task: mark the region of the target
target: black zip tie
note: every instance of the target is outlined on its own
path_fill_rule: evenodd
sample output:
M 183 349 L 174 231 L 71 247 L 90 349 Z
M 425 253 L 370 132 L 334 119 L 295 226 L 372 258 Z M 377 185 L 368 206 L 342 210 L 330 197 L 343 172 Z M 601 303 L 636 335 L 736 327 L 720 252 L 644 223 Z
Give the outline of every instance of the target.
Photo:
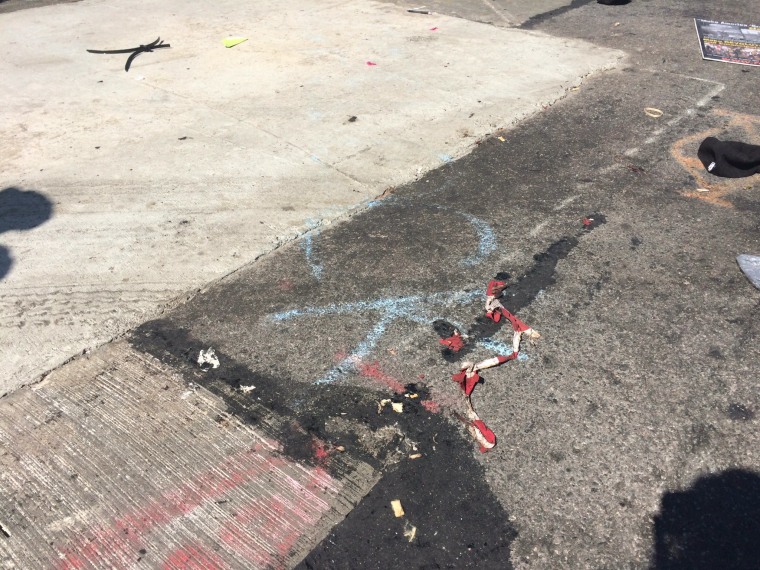
M 94 50 L 88 49 L 86 52 L 100 54 L 122 54 L 131 53 L 125 65 L 125 71 L 128 72 L 132 62 L 140 53 L 147 52 L 151 52 L 155 49 L 170 47 L 170 44 L 164 44 L 160 37 L 154 41 L 146 45 L 141 45 L 137 48 L 133 48 L 117 50 Z

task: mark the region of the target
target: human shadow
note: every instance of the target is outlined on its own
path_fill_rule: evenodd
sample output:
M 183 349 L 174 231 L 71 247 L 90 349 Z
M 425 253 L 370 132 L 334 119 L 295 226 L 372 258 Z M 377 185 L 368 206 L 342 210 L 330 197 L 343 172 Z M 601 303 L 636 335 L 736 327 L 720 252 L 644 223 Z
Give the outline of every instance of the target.
M 26 231 L 39 226 L 52 217 L 53 209 L 53 204 L 44 194 L 31 190 L 24 190 L 14 187 L 7 187 L 0 191 L 0 234 L 9 231 Z M 8 274 L 13 263 L 13 258 L 9 250 L 0 244 L 0 281 Z
M 760 475 L 740 468 L 699 478 L 690 489 L 665 493 L 662 498 L 660 512 L 654 519 L 653 535 L 655 546 L 651 570 L 760 570 Z

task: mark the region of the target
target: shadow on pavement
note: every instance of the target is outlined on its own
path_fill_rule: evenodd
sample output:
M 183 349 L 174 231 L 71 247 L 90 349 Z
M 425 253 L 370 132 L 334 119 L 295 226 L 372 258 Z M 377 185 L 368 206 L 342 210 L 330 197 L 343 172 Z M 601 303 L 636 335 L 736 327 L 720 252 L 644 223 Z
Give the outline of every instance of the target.
M 44 194 L 31 190 L 25 191 L 15 187 L 8 187 L 0 191 L 0 234 L 9 231 L 26 231 L 39 226 L 52 217 L 53 209 L 53 204 Z M 7 248 L 0 246 L 0 280 L 8 274 L 13 263 L 13 258 Z
M 735 469 L 715 475 L 700 477 L 689 490 L 669 492 L 662 496 L 660 512 L 655 518 L 653 533 L 655 548 L 652 570 L 746 570 L 760 568 L 760 476 L 750 471 Z

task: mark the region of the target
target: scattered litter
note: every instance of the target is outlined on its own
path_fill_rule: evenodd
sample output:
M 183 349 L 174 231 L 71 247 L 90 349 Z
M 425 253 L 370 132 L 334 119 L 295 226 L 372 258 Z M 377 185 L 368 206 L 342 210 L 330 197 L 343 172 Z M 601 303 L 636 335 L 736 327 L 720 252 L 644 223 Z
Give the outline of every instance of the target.
M 740 268 L 750 281 L 756 288 L 760 289 L 760 256 L 756 256 L 745 254 L 737 256 L 736 260 Z
M 708 192 L 711 190 L 704 188 L 698 188 L 697 187 L 696 192 L 700 192 L 705 193 L 703 192 Z
M 613 27 L 618 27 L 622 24 L 619 22 L 615 22 L 613 25 Z
M 493 280 L 488 283 L 485 308 L 487 317 L 498 323 L 502 316 L 508 319 L 512 325 L 513 329 L 513 349 L 514 355 L 510 358 L 516 358 L 522 337 L 525 336 L 533 341 L 540 338 L 540 334 L 524 323 L 506 309 L 499 300 L 506 286 L 506 282 Z
M 499 141 L 504 142 L 505 142 L 505 138 L 501 136 L 500 136 L 498 137 L 497 137 Z
M 125 71 L 129 71 L 132 62 L 140 53 L 151 52 L 155 49 L 165 48 L 169 48 L 171 44 L 164 44 L 160 37 L 154 41 L 146 45 L 141 45 L 137 48 L 133 48 L 114 50 L 94 50 L 88 49 L 86 52 L 98 54 L 122 54 L 131 53 L 125 65 Z
M 411 13 L 422 14 L 431 14 L 430 10 L 425 9 L 425 6 L 421 6 L 423 7 L 407 9 L 407 12 Z
M 235 46 L 248 40 L 248 38 L 244 37 L 227 37 L 223 39 L 223 45 L 227 48 L 231 48 Z
M 11 534 L 7 527 L 1 523 L 0 524 L 0 533 L 7 538 L 11 538 Z
M 436 31 L 440 28 L 436 27 L 432 27 L 434 28 L 430 28 L 430 31 Z
M 496 445 L 496 437 L 474 410 L 471 399 L 471 395 L 475 387 L 481 379 L 479 371 L 501 365 L 520 356 L 519 350 L 522 339 L 526 337 L 532 341 L 540 338 L 540 334 L 521 321 L 504 307 L 500 300 L 507 285 L 506 281 L 499 280 L 497 275 L 497 279 L 491 280 L 487 285 L 485 311 L 487 317 L 498 323 L 504 317 L 512 323 L 513 333 L 511 352 L 509 348 L 501 342 L 495 342 L 488 339 L 490 344 L 497 345 L 503 345 L 505 354 L 500 354 L 476 363 L 470 362 L 463 362 L 458 373 L 452 374 L 452 380 L 458 383 L 463 390 L 467 409 L 467 418 L 463 417 L 455 413 L 456 417 L 463 421 L 472 437 L 478 442 L 481 452 L 487 452 Z M 449 331 L 459 332 L 447 322 L 438 320 L 434 323 L 434 327 L 437 332 Z
M 254 390 L 255 390 L 255 386 L 253 385 L 240 385 L 239 390 L 244 393 L 249 393 Z
M 458 383 L 468 397 L 473 391 L 475 386 L 481 379 L 477 371 L 500 365 L 517 357 L 517 351 L 509 356 L 496 356 L 482 361 L 476 364 L 471 362 L 464 362 L 459 372 L 452 375 L 452 380 Z
M 415 453 L 409 456 L 410 457 L 408 458 L 413 460 L 418 459 L 422 457 L 422 454 L 420 453 Z
M 587 228 L 592 225 L 593 221 L 593 218 L 589 218 L 587 217 L 582 220 L 583 225 Z
M 337 445 L 336 447 L 335 445 L 335 449 L 340 452 L 345 452 L 345 447 L 341 445 Z
M 401 500 L 393 500 L 392 499 L 391 504 L 394 514 L 397 518 L 403 517 L 405 513 L 400 501 Z
M 709 173 L 718 176 L 732 178 L 738 178 L 750 176 L 760 173 L 760 146 L 734 141 L 722 141 L 714 137 L 707 137 L 700 145 L 697 155 Z
M 417 528 L 407 521 L 405 523 L 404 535 L 408 540 L 409 543 L 413 542 L 416 536 Z
M 219 361 L 215 354 L 214 349 L 210 347 L 205 351 L 201 350 L 198 357 L 197 362 L 205 371 L 211 368 L 217 368 L 221 365 Z
M 348 120 L 348 122 L 356 122 L 357 120 L 357 116 L 350 116 Z
M 382 410 L 386 407 L 384 406 L 390 405 L 394 412 L 399 413 L 403 413 L 403 403 L 399 402 L 394 402 L 390 399 L 382 399 L 378 404 L 378 414 L 382 413 Z
M 190 389 L 184 392 L 179 397 L 183 400 L 185 400 L 192 395 L 196 393 L 197 389 L 197 387 L 194 383 L 190 383 L 189 386 Z
M 366 64 L 368 66 L 375 66 L 378 64 L 376 63 L 371 61 L 367 61 Z
M 407 398 L 414 399 L 415 399 L 419 397 L 419 394 L 414 393 L 412 394 L 407 393 L 403 395 Z
M 454 158 L 450 155 L 446 154 L 443 154 L 439 155 L 439 158 L 442 162 L 447 163 L 451 162 L 453 159 Z
M 443 345 L 447 348 L 454 352 L 457 352 L 463 348 L 464 346 L 463 338 L 458 330 L 455 330 L 453 334 L 449 338 L 439 339 L 439 343 Z
M 648 116 L 652 118 L 659 118 L 663 115 L 663 111 L 659 109 L 651 107 L 649 107 L 644 109 L 644 113 Z
M 476 441 L 479 444 L 481 453 L 484 453 L 492 449 L 496 444 L 496 437 L 492 430 L 491 431 L 476 413 L 472 404 L 470 396 L 466 396 L 465 401 L 467 408 L 467 418 L 455 413 L 456 417 L 465 424 L 469 433 Z
M 756 34 L 760 26 L 695 19 L 695 24 L 703 59 L 745 65 L 760 66 L 760 37 Z

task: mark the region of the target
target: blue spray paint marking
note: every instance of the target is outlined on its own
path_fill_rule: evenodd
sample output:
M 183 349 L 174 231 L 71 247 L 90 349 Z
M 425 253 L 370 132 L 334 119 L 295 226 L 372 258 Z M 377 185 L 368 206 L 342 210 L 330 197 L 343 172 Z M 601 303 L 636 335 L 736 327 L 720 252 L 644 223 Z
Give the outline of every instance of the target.
M 478 341 L 479 345 L 488 350 L 493 352 L 498 355 L 507 356 L 511 355 L 513 352 L 513 347 L 503 342 L 489 338 L 485 338 Z M 519 351 L 517 359 L 519 361 L 527 361 L 530 357 L 526 354 Z
M 389 324 L 398 319 L 406 319 L 423 325 L 431 322 L 431 312 L 426 307 L 437 309 L 443 304 L 470 302 L 483 295 L 478 291 L 462 291 L 460 292 L 444 292 L 425 295 L 378 299 L 371 301 L 364 301 L 298 309 L 273 314 L 268 317 L 275 322 L 282 322 L 299 317 L 331 315 L 372 311 L 379 311 L 381 316 L 364 338 L 349 355 L 314 383 L 318 384 L 331 383 L 355 369 L 356 364 L 363 358 L 369 355 L 385 332 Z
M 323 269 L 322 265 L 316 262 L 313 250 L 313 237 L 311 233 L 306 233 L 303 238 L 301 245 L 312 274 L 317 280 L 321 279 Z
M 460 264 L 466 266 L 472 266 L 478 263 L 491 253 L 496 250 L 496 238 L 491 226 L 481 219 L 469 214 L 462 213 L 462 216 L 466 218 L 472 225 L 478 235 L 479 243 L 477 253 L 470 256 L 462 260 Z

